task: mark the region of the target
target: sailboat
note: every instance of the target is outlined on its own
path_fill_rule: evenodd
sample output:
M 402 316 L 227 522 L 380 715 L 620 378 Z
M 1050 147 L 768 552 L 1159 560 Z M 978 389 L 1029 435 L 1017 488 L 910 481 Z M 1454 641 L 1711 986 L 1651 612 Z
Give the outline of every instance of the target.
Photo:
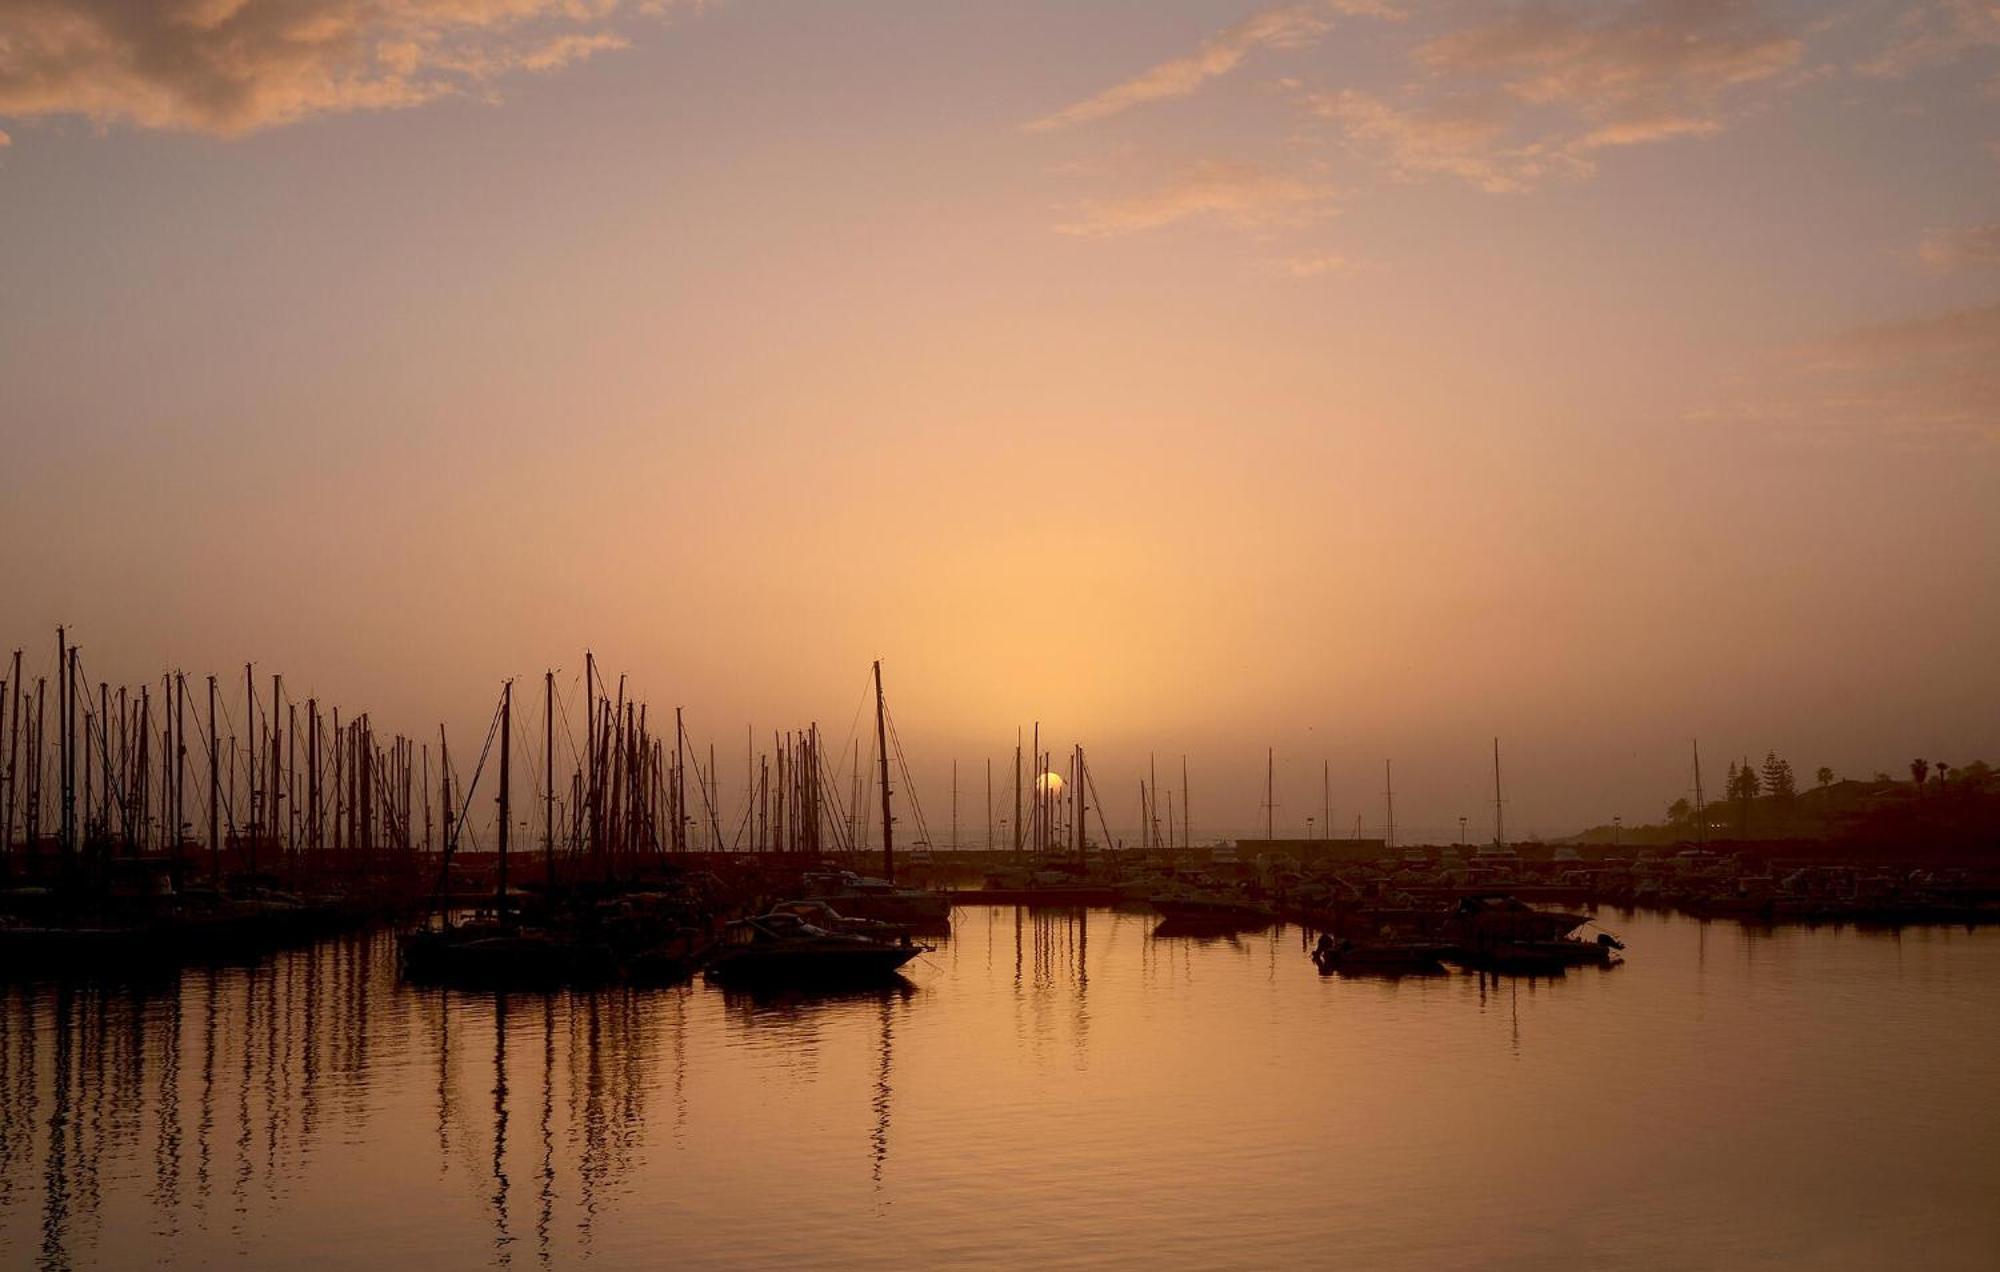
M 879 660 L 874 665 L 882 810 L 884 880 L 869 880 L 847 872 L 807 877 L 828 912 L 821 917 L 793 905 L 729 923 L 706 975 L 717 982 L 740 984 L 817 984 L 866 982 L 887 977 L 928 948 L 911 942 L 907 927 L 884 931 L 846 922 L 856 918 L 908 924 L 912 909 L 938 907 L 938 917 L 948 916 L 949 902 L 943 895 L 896 888 L 892 806 L 888 764 L 886 713 Z

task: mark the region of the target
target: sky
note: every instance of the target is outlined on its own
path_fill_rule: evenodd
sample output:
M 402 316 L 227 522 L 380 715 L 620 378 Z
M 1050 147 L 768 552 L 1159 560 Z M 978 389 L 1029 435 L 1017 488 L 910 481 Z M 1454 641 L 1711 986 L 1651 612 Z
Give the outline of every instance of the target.
M 583 649 L 723 749 L 813 720 L 845 740 L 878 657 L 936 843 L 959 762 L 962 840 L 983 836 L 983 762 L 1009 773 L 1016 726 L 1086 747 L 1112 825 L 1132 825 L 1149 753 L 1172 790 L 1187 755 L 1196 837 L 1258 828 L 1270 748 L 1280 834 L 1333 824 L 1380 835 L 1389 758 L 1403 838 L 1490 832 L 1492 739 L 1503 745 L 1511 835 L 1653 819 L 1689 785 L 1689 743 L 1699 737 L 1713 790 L 1728 758 L 1778 753 L 1847 776 L 2000 753 L 2000 10 L 1978 1 L 1528 3 L 1186 0 L 985 3 L 563 0 L 0 0 L 0 637 L 46 674 L 58 622 L 71 625 L 96 678 L 269 671 L 390 731 L 479 730 L 505 677 L 580 676 Z

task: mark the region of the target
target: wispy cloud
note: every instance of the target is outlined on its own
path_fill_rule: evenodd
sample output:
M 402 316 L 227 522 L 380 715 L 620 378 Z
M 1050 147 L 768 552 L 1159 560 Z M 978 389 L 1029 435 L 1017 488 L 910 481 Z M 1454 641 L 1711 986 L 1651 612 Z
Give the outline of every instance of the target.
M 116 123 L 234 136 L 327 113 L 407 107 L 455 94 L 492 94 L 495 81 L 514 72 L 549 72 L 628 42 L 612 25 L 621 0 L 0 0 L 0 118 L 81 115 L 101 125 Z M 633 13 L 660 14 L 669 6 L 661 0 L 625 4 Z
M 1325 184 L 1288 175 L 1255 164 L 1212 161 L 1197 164 L 1167 183 L 1126 197 L 1084 200 L 1072 219 L 1056 227 L 1063 233 L 1083 237 L 1100 238 L 1159 228 L 1192 219 L 1214 219 L 1242 229 L 1300 225 L 1329 212 L 1334 191 Z
M 1281 272 L 1295 278 L 1314 278 L 1347 271 L 1353 267 L 1353 263 L 1345 256 L 1331 253 L 1317 253 L 1283 258 L 1272 263 Z
M 1386 165 L 1401 180 L 1439 174 L 1459 178 L 1484 191 L 1499 193 L 1525 190 L 1554 169 L 1577 166 L 1556 148 L 1539 141 L 1509 142 L 1508 137 L 1515 107 L 1500 95 L 1489 92 L 1437 96 L 1404 110 L 1379 97 L 1357 90 L 1301 95 L 1307 111 L 1338 126 L 1351 145 Z
M 1699 419 L 1827 440 L 1886 443 L 1933 448 L 1985 447 L 2000 443 L 2000 303 L 1908 321 L 1859 328 L 1785 351 L 1755 375 L 1756 383 L 1723 402 L 1697 413 Z
M 2000 48 L 2000 7 L 1989 0 L 1929 0 L 1907 5 L 1897 16 L 1888 46 L 1856 68 L 1866 75 L 1896 78 L 1924 69 L 1952 62 L 1967 53 L 1980 49 Z
M 1195 53 L 1158 64 L 1132 78 L 1028 124 L 1032 131 L 1051 131 L 1105 118 L 1148 102 L 1191 96 L 1206 82 L 1238 69 L 1253 51 L 1308 46 L 1331 28 L 1334 11 L 1395 19 L 1401 15 L 1390 6 L 1368 0 L 1339 0 L 1335 3 L 1296 3 L 1264 9 L 1204 41 Z
M 2000 221 L 1975 226 L 1934 231 L 1927 235 L 1919 247 L 1919 256 L 1925 264 L 1940 270 L 1954 270 L 1968 267 L 2000 265 Z

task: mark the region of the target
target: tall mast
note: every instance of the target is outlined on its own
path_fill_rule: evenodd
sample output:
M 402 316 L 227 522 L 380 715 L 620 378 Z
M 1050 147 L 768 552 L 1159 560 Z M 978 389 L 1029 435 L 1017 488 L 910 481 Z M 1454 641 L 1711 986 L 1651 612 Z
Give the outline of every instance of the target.
M 217 682 L 214 675 L 207 677 L 208 697 L 208 733 L 209 837 L 212 884 L 219 889 L 221 884 L 221 844 L 219 810 L 219 752 L 216 713 Z
M 11 852 L 15 808 L 19 800 L 18 760 L 23 697 L 21 681 L 22 650 L 16 649 L 12 657 L 12 718 L 9 732 L 6 794 L 4 806 L 4 821 L 0 821 L 0 848 Z
M 1014 802 L 1013 849 L 1017 858 L 1020 854 L 1022 849 L 1022 755 L 1020 730 L 1017 725 L 1017 741 L 1014 750 Z
M 68 648 L 65 628 L 58 626 L 58 661 L 59 687 L 58 720 L 59 745 L 58 752 L 61 805 L 60 828 L 62 851 L 66 860 L 74 850 L 74 798 L 71 736 L 74 726 L 74 688 L 71 656 Z
M 1191 824 L 1189 819 L 1188 798 L 1188 771 L 1186 755 L 1182 755 L 1183 783 L 1181 792 L 1182 800 L 1182 819 L 1181 830 L 1184 847 L 1191 848 Z
M 1147 785 L 1148 801 L 1146 805 L 1145 824 L 1143 828 L 1146 851 L 1150 853 L 1156 851 L 1159 847 L 1157 804 L 1159 800 L 1156 763 L 1153 754 L 1149 752 L 1149 776 Z
M 320 845 L 322 823 L 320 774 L 321 756 L 321 736 L 320 717 L 316 698 L 308 698 L 307 758 L 307 809 L 305 840 L 313 854 L 317 855 Z
M 556 883 L 553 823 L 555 799 L 553 781 L 553 670 L 547 670 L 545 674 L 545 839 L 546 884 L 552 897 Z
M 880 663 L 877 659 L 873 665 L 877 704 L 877 740 L 879 759 L 885 881 L 894 883 L 893 824 L 886 733 L 886 708 L 881 675 Z
M 1387 809 L 1387 821 L 1385 835 L 1385 843 L 1388 848 L 1395 847 L 1395 827 L 1393 801 L 1393 778 L 1392 761 L 1385 759 L 1385 794 Z
M 1505 845 L 1503 804 L 1498 740 L 1496 736 L 1493 740 L 1493 765 L 1494 769 L 1495 845 L 1496 849 L 1504 849 Z
M 1034 817 L 1034 836 L 1031 846 L 1036 854 L 1043 852 L 1046 818 L 1046 791 L 1042 776 L 1046 771 L 1046 764 L 1039 747 L 1039 721 L 1033 724 L 1032 743 L 1032 762 L 1035 768 L 1034 781 L 1035 808 Z
M 449 863 L 455 843 L 454 818 L 449 760 L 448 740 L 444 723 L 439 724 L 440 749 L 439 788 L 441 844 L 444 854 L 445 892 L 449 892 Z
M 598 806 L 597 757 L 597 701 L 595 685 L 594 654 L 586 649 L 586 701 L 587 711 L 586 734 L 586 823 L 589 849 L 594 856 L 598 845 L 597 810 Z
M 681 853 L 686 851 L 685 830 L 686 817 L 684 775 L 684 727 L 682 721 L 682 708 L 676 707 L 676 754 L 674 772 L 674 807 L 675 823 L 672 837 L 675 853 Z
M 1331 804 L 1330 795 L 1330 760 L 1323 760 L 1323 800 L 1322 833 L 1325 838 L 1330 840 L 1332 836 Z
M 184 673 L 177 670 L 174 677 L 175 687 L 174 693 L 175 767 L 173 788 L 174 822 L 173 832 L 174 854 L 177 861 L 182 856 L 182 840 L 185 823 L 185 801 L 186 751 L 185 716 L 186 694 Z
M 1267 748 L 1267 786 L 1265 806 L 1267 816 L 1266 841 L 1274 839 L 1274 815 L 1275 811 L 1274 792 L 1274 748 Z
M 1084 786 L 1084 753 L 1080 744 L 1075 747 L 1073 763 L 1073 783 L 1075 790 L 1073 805 L 1073 815 L 1075 819 L 1074 840 L 1079 866 L 1086 861 L 1085 840 L 1085 817 L 1087 809 Z
M 501 745 L 498 794 L 499 822 L 497 841 L 496 900 L 497 911 L 502 921 L 506 919 L 507 857 L 509 843 L 511 814 L 510 791 L 511 746 L 511 679 L 503 685 L 503 699 L 501 711 Z
M 958 847 L 958 761 L 954 758 L 952 766 L 951 815 L 950 850 L 955 852 Z
M 243 726 L 243 736 L 245 751 L 245 790 L 242 825 L 246 832 L 242 837 L 248 852 L 248 870 L 254 875 L 256 868 L 256 838 L 260 825 L 258 806 L 257 767 L 257 711 L 254 693 L 253 664 L 245 663 L 246 700 L 246 719 Z
M 989 755 L 985 761 L 986 778 L 985 789 L 985 800 L 986 826 L 983 849 L 989 853 L 992 849 L 992 803 L 991 760 Z
M 270 763 L 266 778 L 266 799 L 268 822 L 273 843 L 277 844 L 281 824 L 281 803 L 284 781 L 282 734 L 279 724 L 279 708 L 282 690 L 281 674 L 274 674 L 272 678 L 273 689 L 269 709 L 269 733 L 271 737 Z
M 1693 741 L 1693 759 L 1695 804 L 1697 843 L 1705 844 L 1706 830 L 1706 819 L 1698 743 L 1698 739 Z

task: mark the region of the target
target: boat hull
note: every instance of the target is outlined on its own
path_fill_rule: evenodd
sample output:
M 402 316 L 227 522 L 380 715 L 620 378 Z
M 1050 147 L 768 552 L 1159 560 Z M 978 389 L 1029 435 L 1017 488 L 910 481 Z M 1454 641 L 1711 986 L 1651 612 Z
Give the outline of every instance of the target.
M 720 983 L 740 985 L 811 985 L 852 984 L 887 981 L 922 950 L 916 946 L 835 947 L 788 943 L 767 948 L 752 945 L 733 949 L 718 957 L 707 969 L 707 977 Z

